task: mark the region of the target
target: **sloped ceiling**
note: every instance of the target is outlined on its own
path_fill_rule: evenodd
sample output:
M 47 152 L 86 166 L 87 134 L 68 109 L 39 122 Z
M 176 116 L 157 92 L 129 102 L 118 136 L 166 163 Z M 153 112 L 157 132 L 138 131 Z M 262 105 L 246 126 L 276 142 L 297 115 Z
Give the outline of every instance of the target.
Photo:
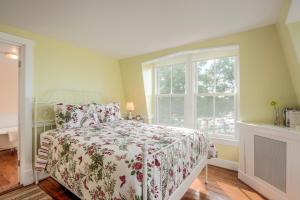
M 15 0 L 0 1 L 0 23 L 18 27 L 30 31 L 56 38 L 57 39 L 71 42 L 80 46 L 96 50 L 116 58 L 122 58 L 151 52 L 224 35 L 243 31 L 275 23 L 282 0 L 228 0 L 224 1 L 216 0 L 133 0 L 126 1 L 114 0 L 91 0 L 87 1 L 77 0 L 53 0 L 49 1 L 35 0 L 27 0 L 25 1 Z

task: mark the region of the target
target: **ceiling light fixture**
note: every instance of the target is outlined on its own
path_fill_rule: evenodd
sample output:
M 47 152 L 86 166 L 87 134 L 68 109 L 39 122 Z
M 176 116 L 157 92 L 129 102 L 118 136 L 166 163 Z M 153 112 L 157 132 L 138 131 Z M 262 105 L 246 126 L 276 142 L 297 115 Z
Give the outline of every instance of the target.
M 6 52 L 4 53 L 5 57 L 6 57 L 10 59 L 17 60 L 19 58 L 18 55 L 17 55 L 13 53 Z

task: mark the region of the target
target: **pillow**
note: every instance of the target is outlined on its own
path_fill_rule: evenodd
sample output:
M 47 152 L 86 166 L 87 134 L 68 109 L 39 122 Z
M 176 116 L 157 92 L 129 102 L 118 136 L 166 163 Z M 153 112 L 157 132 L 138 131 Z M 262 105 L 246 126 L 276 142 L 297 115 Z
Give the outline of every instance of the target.
M 114 103 L 104 104 L 95 104 L 95 108 L 99 122 L 101 123 L 106 122 L 111 122 L 116 120 L 120 120 L 121 118 L 120 107 L 119 103 L 113 102 Z
M 55 106 L 55 117 L 56 127 L 59 128 L 72 128 L 87 127 L 95 125 L 99 124 L 98 119 L 95 115 L 95 106 L 91 104 L 83 105 L 77 105 L 65 104 L 61 103 L 56 105 Z

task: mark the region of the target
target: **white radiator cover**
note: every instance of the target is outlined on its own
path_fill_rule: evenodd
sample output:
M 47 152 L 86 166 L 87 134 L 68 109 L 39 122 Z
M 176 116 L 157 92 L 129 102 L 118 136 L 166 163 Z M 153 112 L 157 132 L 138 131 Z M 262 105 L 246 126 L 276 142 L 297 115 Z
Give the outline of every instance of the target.
M 273 126 L 269 125 L 262 125 L 239 122 L 238 124 L 238 128 L 240 135 L 240 141 L 239 174 L 239 178 L 269 199 L 280 200 L 298 200 L 300 195 L 300 161 L 299 157 L 300 151 L 300 132 L 293 129 Z

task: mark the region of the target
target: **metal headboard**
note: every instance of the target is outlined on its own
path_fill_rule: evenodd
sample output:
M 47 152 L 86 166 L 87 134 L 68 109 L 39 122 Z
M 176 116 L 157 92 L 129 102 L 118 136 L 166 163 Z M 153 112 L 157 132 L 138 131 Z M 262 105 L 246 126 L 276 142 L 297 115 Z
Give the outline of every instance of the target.
M 34 164 L 36 160 L 38 152 L 39 144 L 38 145 L 39 132 L 44 132 L 47 130 L 52 130 L 55 126 L 55 120 L 54 105 L 58 103 L 77 104 L 100 103 L 106 103 L 120 100 L 116 97 L 109 97 L 97 91 L 90 91 L 68 90 L 50 90 L 45 93 L 43 98 L 34 98 L 33 103 L 34 101 L 33 110 L 33 126 L 34 132 L 33 130 L 34 138 Z M 38 182 L 38 172 L 34 169 L 35 177 L 35 181 L 37 185 Z
M 50 90 L 44 95 L 46 97 L 41 98 L 34 98 L 33 115 L 34 150 L 35 155 L 37 155 L 38 146 L 38 141 L 39 131 L 45 132 L 47 130 L 55 128 L 55 122 L 54 105 L 58 103 L 76 104 L 99 103 L 104 103 L 113 101 L 117 99 L 107 97 L 99 92 L 91 91 L 67 90 Z

